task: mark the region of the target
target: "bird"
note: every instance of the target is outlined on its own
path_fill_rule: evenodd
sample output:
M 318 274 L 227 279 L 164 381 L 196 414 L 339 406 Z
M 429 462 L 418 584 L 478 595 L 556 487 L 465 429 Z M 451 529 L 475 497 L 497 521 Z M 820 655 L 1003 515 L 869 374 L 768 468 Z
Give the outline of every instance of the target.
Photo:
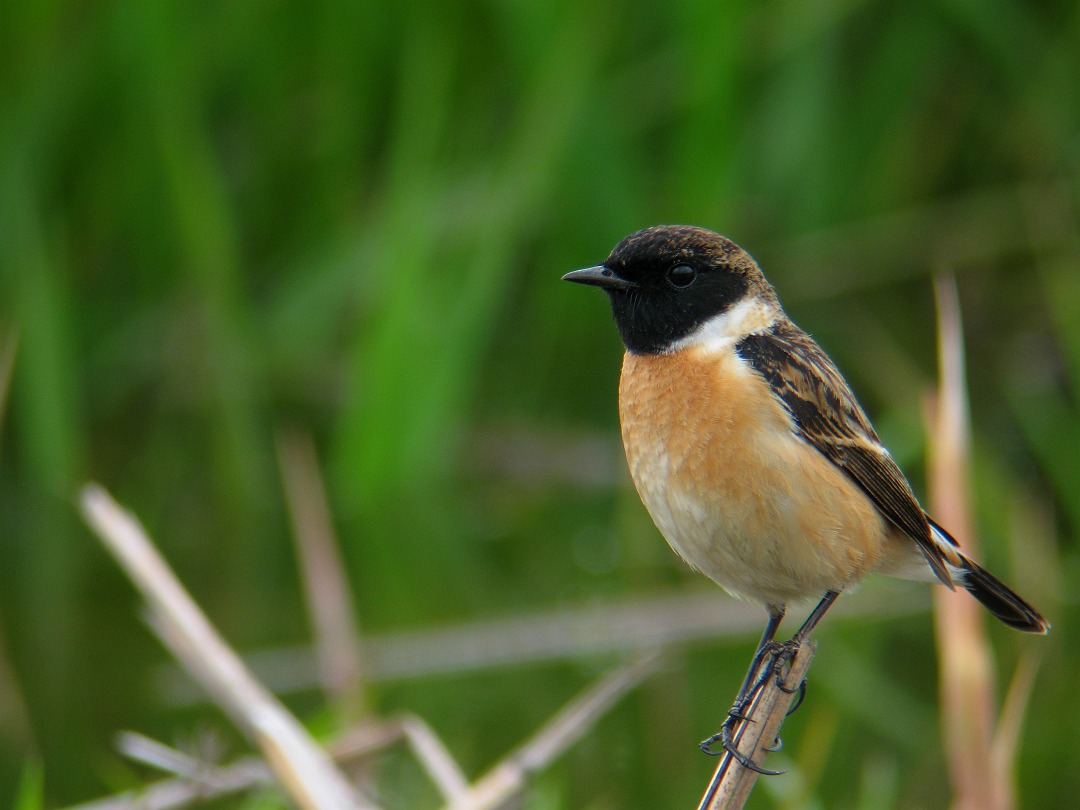
M 937 580 L 947 588 L 966 590 L 1007 626 L 1028 633 L 1046 633 L 1051 626 L 1035 608 L 961 551 L 956 540 L 923 509 L 903 472 L 886 449 L 838 367 L 813 338 L 790 320 L 755 259 L 733 241 L 709 230 L 684 224 L 644 228 L 621 239 L 602 264 L 564 274 L 565 281 L 597 287 L 606 292 L 624 348 L 618 398 L 622 441 L 634 486 L 662 536 L 683 560 L 737 598 L 764 604 L 768 619 L 751 668 L 721 732 L 701 744 L 708 754 L 717 740 L 744 765 L 768 774 L 737 751 L 730 739 L 731 722 L 742 717 L 757 684 L 750 679 L 762 658 L 771 652 L 790 653 L 803 643 L 838 596 L 874 572 L 910 579 Z M 774 640 L 788 605 L 819 600 L 801 627 L 786 644 Z

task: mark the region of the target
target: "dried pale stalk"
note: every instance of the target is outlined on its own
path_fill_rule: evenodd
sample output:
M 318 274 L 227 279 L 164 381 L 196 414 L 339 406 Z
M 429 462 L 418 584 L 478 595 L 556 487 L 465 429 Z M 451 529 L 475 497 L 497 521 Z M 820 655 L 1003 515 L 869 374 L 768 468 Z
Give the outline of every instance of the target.
M 337 706 L 341 718 L 346 725 L 364 716 L 364 686 L 362 668 L 362 651 L 349 585 L 345 573 L 313 442 L 307 433 L 284 432 L 279 434 L 277 443 L 279 463 L 297 551 L 309 616 L 312 624 L 319 678 L 324 691 Z
M 814 656 L 816 643 L 811 641 L 802 645 L 781 677 L 769 677 L 758 691 L 747 714 L 750 719 L 741 721 L 733 728 L 732 737 L 739 751 L 759 766 L 763 765 L 768 750 L 779 736 L 780 730 L 797 692 L 790 689 L 802 683 Z M 743 766 L 726 750 L 722 755 L 708 787 L 699 803 L 698 810 L 737 810 L 744 806 L 759 775 L 756 771 Z M 765 668 L 772 664 L 767 656 L 753 676 L 753 680 L 757 680 Z
M 1012 810 L 1016 805 L 1013 763 L 1002 756 L 1013 747 L 1003 742 L 995 752 L 995 666 L 980 605 L 966 594 L 937 588 L 935 625 L 940 666 L 940 698 L 945 749 L 954 790 L 953 810 Z M 939 389 L 930 420 L 930 504 L 932 513 L 969 552 L 976 549 L 971 517 L 968 484 L 970 440 L 961 317 L 954 280 L 939 278 L 936 283 L 939 339 Z M 1020 721 L 1015 708 L 1009 726 L 1016 728 Z
M 196 779 L 188 776 L 166 779 L 136 790 L 127 791 L 115 795 L 68 807 L 67 810 L 176 810 L 242 792 L 273 783 L 273 776 L 263 760 L 252 756 L 223 767 L 205 768 Z
M 257 757 L 246 757 L 226 765 L 216 765 L 200 760 L 167 745 L 134 732 L 124 732 L 118 735 L 117 748 L 128 758 L 173 774 L 171 778 L 161 780 L 136 790 L 131 790 L 70 807 L 65 810 L 176 810 L 272 784 L 274 776 L 263 760 Z M 366 722 L 353 727 L 327 745 L 327 750 L 334 761 L 346 767 L 399 742 L 406 741 L 445 799 L 451 800 L 469 789 L 467 781 L 439 739 L 421 718 L 405 713 L 382 723 Z
M 361 801 L 301 724 L 249 673 L 237 655 L 223 641 L 161 557 L 136 519 L 117 505 L 101 486 L 87 485 L 81 494 L 81 507 L 86 520 L 147 600 L 153 625 L 169 649 L 259 747 L 282 787 L 304 810 L 373 810 L 373 805 Z
M 489 619 L 385 635 L 364 636 L 365 676 L 376 681 L 490 670 L 499 667 L 557 660 L 578 660 L 581 656 L 608 653 L 630 653 L 659 646 L 692 643 L 702 640 L 745 638 L 760 635 L 761 607 L 724 598 L 714 586 L 690 592 L 575 608 L 562 608 L 509 618 Z M 244 660 L 276 694 L 311 690 L 319 686 L 316 662 L 308 647 L 296 646 L 249 653 Z M 830 624 L 853 617 L 876 618 L 927 611 L 930 591 L 922 589 L 865 588 L 838 602 L 829 612 Z M 159 688 L 173 705 L 187 705 L 204 699 L 203 693 L 191 687 L 189 680 L 167 667 L 160 674 Z
M 524 787 L 530 777 L 548 765 L 588 731 L 595 723 L 619 699 L 655 669 L 659 655 L 655 650 L 639 656 L 627 664 L 606 675 L 560 710 L 528 741 L 501 761 L 473 785 L 468 793 L 443 810 L 494 810 L 504 805 Z

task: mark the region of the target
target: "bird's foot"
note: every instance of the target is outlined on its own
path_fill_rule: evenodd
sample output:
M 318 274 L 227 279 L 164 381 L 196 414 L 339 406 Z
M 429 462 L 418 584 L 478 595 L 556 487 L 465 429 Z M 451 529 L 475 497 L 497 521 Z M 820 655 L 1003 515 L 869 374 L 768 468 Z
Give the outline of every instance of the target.
M 728 716 L 719 732 L 702 741 L 699 746 L 704 753 L 710 756 L 719 756 L 726 751 L 739 764 L 762 775 L 778 775 L 785 772 L 763 768 L 738 749 L 734 737 L 734 729 L 738 723 L 753 722 L 752 711 L 753 702 L 759 690 L 763 687 L 771 673 L 772 668 L 768 667 L 743 697 L 736 702 L 728 712 Z M 779 751 L 783 744 L 778 736 L 773 745 L 763 749 L 770 752 Z M 713 748 L 716 743 L 720 743 L 719 750 Z
M 807 681 L 805 677 L 794 687 L 789 686 L 785 680 L 784 664 L 789 663 L 798 652 L 801 647 L 802 641 L 793 639 L 785 642 L 774 642 L 768 652 L 769 658 L 758 681 L 755 685 L 755 690 L 761 686 L 770 676 L 775 677 L 776 687 L 787 694 L 797 695 L 785 714 L 789 716 L 800 708 L 805 698 L 807 686 Z
M 734 741 L 731 737 L 730 729 L 724 727 L 721 731 L 720 736 L 723 750 L 730 754 L 740 765 L 761 775 L 771 776 L 783 774 L 785 771 L 768 769 L 756 763 L 749 757 L 739 751 Z M 764 750 L 778 750 L 778 748 L 767 748 Z
M 736 700 L 719 732 L 702 741 L 699 746 L 705 754 L 717 757 L 726 751 L 742 766 L 763 775 L 777 775 L 784 772 L 762 768 L 739 750 L 734 740 L 734 730 L 739 722 L 753 722 L 753 704 L 759 692 L 771 678 L 775 679 L 776 686 L 782 691 L 796 696 L 786 714 L 791 714 L 801 706 L 806 694 L 806 678 L 802 679 L 797 686 L 791 687 L 784 681 L 785 667 L 795 656 L 801 647 L 802 639 L 795 638 L 784 642 L 769 642 L 762 656 L 764 660 L 757 677 Z M 766 746 L 762 749 L 772 753 L 782 749 L 782 741 L 778 736 L 771 746 Z
M 700 749 L 709 756 L 720 756 L 722 751 L 726 749 L 732 738 L 732 729 L 739 722 L 752 722 L 751 715 L 743 713 L 746 706 L 741 707 L 736 703 L 729 711 L 720 731 L 712 735 L 699 743 Z M 714 750 L 713 745 L 718 742 L 723 742 L 720 750 Z

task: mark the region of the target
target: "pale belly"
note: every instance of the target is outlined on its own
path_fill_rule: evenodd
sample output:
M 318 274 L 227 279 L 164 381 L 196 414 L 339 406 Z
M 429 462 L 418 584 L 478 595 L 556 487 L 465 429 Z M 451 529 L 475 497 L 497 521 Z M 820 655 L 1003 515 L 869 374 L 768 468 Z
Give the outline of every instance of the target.
M 735 356 L 696 358 L 689 352 L 673 356 L 647 357 L 626 355 L 620 387 L 620 412 L 624 444 L 633 482 L 658 528 L 679 556 L 736 596 L 775 605 L 820 598 L 827 590 L 844 590 L 872 570 L 904 568 L 919 563 L 916 546 L 893 529 L 861 489 L 806 441 L 794 434 L 791 416 L 765 392 L 760 379 Z

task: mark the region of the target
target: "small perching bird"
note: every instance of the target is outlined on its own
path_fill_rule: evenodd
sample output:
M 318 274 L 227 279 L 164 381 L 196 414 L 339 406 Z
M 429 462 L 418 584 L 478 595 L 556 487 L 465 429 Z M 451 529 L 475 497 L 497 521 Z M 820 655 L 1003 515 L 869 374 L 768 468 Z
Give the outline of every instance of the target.
M 884 447 L 840 371 L 815 341 L 787 318 L 774 291 L 751 256 L 727 238 L 693 226 L 658 226 L 637 232 L 620 241 L 603 264 L 567 274 L 563 279 L 602 288 L 608 295 L 625 350 L 619 392 L 622 437 L 633 481 L 653 520 L 674 551 L 736 597 L 763 603 L 770 616 L 754 663 L 769 649 L 788 603 L 821 600 L 786 648 L 800 645 L 838 595 L 872 572 L 932 581 L 967 590 L 997 618 L 1020 632 L 1045 633 L 1050 625 L 1030 604 L 960 551 L 955 540 L 923 511 L 905 476 Z M 732 713 L 738 713 L 751 685 L 745 682 Z

